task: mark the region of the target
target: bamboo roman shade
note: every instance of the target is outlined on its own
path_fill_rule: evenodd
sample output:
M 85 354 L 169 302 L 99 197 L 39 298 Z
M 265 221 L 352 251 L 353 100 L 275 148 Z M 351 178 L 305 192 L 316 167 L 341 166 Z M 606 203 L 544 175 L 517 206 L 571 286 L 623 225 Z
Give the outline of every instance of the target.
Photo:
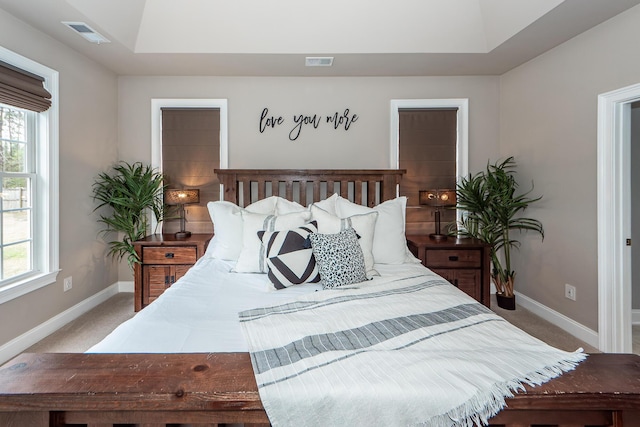
M 200 203 L 187 206 L 186 218 L 189 223 L 189 230 L 198 233 L 210 233 L 213 229 L 206 205 L 208 201 L 220 200 L 220 184 L 214 170 L 220 167 L 220 110 L 207 108 L 162 108 L 162 170 L 169 188 L 178 189 L 199 189 Z M 169 233 L 178 231 L 178 221 L 164 221 L 162 230 Z
M 429 232 L 433 223 L 432 208 L 419 205 L 419 191 L 429 189 L 456 189 L 457 133 L 457 108 L 447 109 L 430 109 L 403 109 L 399 111 L 399 168 L 408 170 L 400 185 L 400 194 L 408 197 L 407 224 L 408 230 L 419 232 Z M 454 211 L 445 211 L 443 215 L 443 222 L 449 222 L 455 219 Z
M 44 79 L 40 77 L 0 61 L 0 103 L 37 112 L 45 112 L 51 105 L 51 94 L 44 87 Z

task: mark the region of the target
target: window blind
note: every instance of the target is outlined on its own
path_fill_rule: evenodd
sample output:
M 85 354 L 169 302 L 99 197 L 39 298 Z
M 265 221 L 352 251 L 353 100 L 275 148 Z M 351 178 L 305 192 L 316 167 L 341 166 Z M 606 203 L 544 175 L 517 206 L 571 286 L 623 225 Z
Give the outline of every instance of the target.
M 162 169 L 169 187 L 178 189 L 195 188 L 200 189 L 200 203 L 196 205 L 188 205 L 186 217 L 190 224 L 189 231 L 208 233 L 213 230 L 206 204 L 210 201 L 220 200 L 220 183 L 213 170 L 220 167 L 220 110 L 204 108 L 162 108 Z M 163 226 L 163 232 L 168 233 L 178 231 L 179 227 L 178 221 L 164 221 Z
M 399 111 L 399 168 L 408 170 L 400 185 L 400 195 L 408 196 L 407 207 L 407 230 L 414 232 L 431 232 L 434 208 L 419 205 L 419 190 L 436 189 L 456 189 L 457 129 L 457 108 L 451 109 L 403 109 Z M 455 221 L 455 211 L 445 210 L 442 214 L 443 224 Z
M 44 87 L 44 80 L 43 78 L 0 61 L 0 102 L 14 107 L 21 108 L 37 112 L 45 112 L 51 105 L 51 94 Z
M 419 190 L 442 188 L 455 188 L 456 176 L 457 110 L 433 109 L 423 110 L 400 110 L 399 142 L 400 154 L 400 168 L 407 168 L 407 174 L 401 182 L 401 192 L 409 197 L 409 205 L 419 205 L 418 197 Z

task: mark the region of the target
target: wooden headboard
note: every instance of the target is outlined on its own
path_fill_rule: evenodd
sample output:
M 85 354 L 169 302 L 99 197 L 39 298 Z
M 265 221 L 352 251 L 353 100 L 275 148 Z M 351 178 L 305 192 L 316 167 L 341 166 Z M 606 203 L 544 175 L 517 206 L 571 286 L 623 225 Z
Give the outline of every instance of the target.
M 353 202 L 371 207 L 379 203 L 396 197 L 398 186 L 406 170 L 381 169 L 377 170 L 335 170 L 311 169 L 305 170 L 283 169 L 216 169 L 215 172 L 224 188 L 224 194 L 223 199 L 237 204 L 242 207 L 271 195 L 278 196 L 306 205 L 310 203 L 319 201 L 335 193 Z

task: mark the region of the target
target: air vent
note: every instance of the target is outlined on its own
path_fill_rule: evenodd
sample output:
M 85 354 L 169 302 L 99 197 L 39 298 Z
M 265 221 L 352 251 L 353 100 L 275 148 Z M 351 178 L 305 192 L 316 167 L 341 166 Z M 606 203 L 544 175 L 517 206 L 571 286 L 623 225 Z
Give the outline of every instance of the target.
M 87 40 L 92 43 L 98 44 L 105 43 L 109 43 L 110 41 L 102 35 L 94 30 L 85 23 L 81 22 L 73 22 L 63 21 L 62 23 Z
M 332 66 L 333 62 L 333 57 L 306 57 L 305 62 L 305 66 L 310 67 L 328 66 Z

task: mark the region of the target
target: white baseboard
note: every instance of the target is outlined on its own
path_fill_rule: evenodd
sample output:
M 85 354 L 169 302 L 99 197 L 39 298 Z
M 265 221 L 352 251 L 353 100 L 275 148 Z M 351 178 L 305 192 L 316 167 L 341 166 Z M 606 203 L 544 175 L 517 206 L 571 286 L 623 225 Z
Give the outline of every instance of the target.
M 632 324 L 635 325 L 640 325 L 640 309 L 633 309 L 632 312 Z
M 78 317 L 94 308 L 120 292 L 133 292 L 133 281 L 129 286 L 128 282 L 117 282 L 100 292 L 84 300 L 79 303 L 10 341 L 0 347 L 0 364 L 4 363 L 38 342 Z M 130 287 L 131 291 L 126 290 Z
M 134 281 L 119 281 L 121 282 L 117 282 L 118 288 L 118 292 L 128 292 L 133 293 L 134 291 Z
M 555 325 L 577 338 L 583 341 L 593 347 L 599 348 L 599 337 L 597 332 L 540 303 L 526 296 L 516 292 L 517 298 L 517 304 Z

